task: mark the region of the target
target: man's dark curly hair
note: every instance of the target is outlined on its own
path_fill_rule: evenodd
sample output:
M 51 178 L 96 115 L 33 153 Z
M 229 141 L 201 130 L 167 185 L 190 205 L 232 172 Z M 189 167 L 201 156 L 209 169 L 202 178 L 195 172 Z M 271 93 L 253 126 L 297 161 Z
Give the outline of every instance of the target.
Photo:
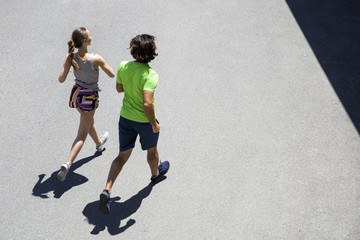
M 159 55 L 154 51 L 156 51 L 155 38 L 154 36 L 146 34 L 141 34 L 143 35 L 138 35 L 131 40 L 129 49 L 131 54 L 137 62 L 144 63 L 148 63 L 152 60 Z

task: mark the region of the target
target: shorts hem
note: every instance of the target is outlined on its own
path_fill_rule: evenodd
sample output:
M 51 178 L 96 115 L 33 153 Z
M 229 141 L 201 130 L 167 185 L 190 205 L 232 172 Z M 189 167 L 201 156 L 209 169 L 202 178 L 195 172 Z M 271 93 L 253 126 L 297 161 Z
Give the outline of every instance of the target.
M 142 150 L 145 151 L 149 149 L 153 148 L 157 146 L 157 143 L 156 145 L 148 147 L 144 147 L 144 149 L 142 146 Z
M 120 148 L 119 151 L 121 152 L 131 149 L 132 149 L 136 146 L 129 146 L 131 147 Z

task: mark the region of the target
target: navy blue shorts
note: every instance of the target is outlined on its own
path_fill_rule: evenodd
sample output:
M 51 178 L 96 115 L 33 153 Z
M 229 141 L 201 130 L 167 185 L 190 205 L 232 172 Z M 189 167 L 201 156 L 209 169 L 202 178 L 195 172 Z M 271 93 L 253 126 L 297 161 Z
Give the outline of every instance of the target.
M 120 151 L 124 151 L 135 147 L 135 142 L 138 135 L 140 135 L 140 141 L 142 150 L 146 150 L 155 147 L 157 144 L 159 136 L 159 132 L 157 133 L 153 133 L 151 123 L 143 123 L 132 121 L 120 116 L 119 125 L 119 133 Z

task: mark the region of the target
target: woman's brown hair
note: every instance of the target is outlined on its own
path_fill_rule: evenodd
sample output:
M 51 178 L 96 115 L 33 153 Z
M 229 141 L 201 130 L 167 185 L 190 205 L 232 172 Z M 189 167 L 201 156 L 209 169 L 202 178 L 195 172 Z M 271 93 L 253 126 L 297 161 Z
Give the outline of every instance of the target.
M 146 34 L 141 34 L 143 35 L 138 35 L 131 40 L 130 43 L 130 47 L 129 47 L 131 54 L 137 62 L 143 63 L 147 63 L 154 59 L 154 58 L 159 55 L 154 51 L 156 51 L 155 38 L 154 36 Z
M 72 38 L 68 41 L 68 53 L 70 54 L 71 60 L 71 64 L 74 68 L 76 70 L 80 68 L 75 60 L 75 56 L 74 51 L 75 53 L 75 48 L 80 48 L 82 45 L 84 40 L 85 40 L 88 38 L 87 29 L 83 27 L 78 27 L 80 28 L 75 29 L 72 34 Z

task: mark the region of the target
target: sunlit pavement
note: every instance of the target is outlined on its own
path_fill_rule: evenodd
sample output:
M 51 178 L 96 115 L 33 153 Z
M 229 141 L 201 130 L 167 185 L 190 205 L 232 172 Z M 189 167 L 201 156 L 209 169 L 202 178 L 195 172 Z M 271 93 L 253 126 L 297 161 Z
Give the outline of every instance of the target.
M 354 58 L 349 58 L 347 63 L 323 50 L 317 40 L 326 41 L 326 34 L 314 39 L 311 34 L 315 32 L 332 33 L 334 27 L 326 17 L 335 12 L 344 30 L 349 28 L 357 18 L 340 17 L 353 15 L 358 6 L 338 8 L 332 2 L 328 8 L 312 2 L 304 11 L 290 1 L 258 1 L 242 0 L 220 1 L 63 1 L 3 1 L 0 11 L 0 53 L 1 101 L 0 122 L 1 132 L 0 175 L 2 203 L 0 207 L 0 232 L 3 239 L 170 239 L 360 239 L 360 187 L 360 146 L 357 113 L 353 103 L 358 101 L 356 94 L 344 94 L 336 83 L 346 81 L 350 92 L 357 83 L 350 81 L 355 72 L 347 67 Z M 92 33 L 92 45 L 88 50 L 100 54 L 116 72 L 120 60 L 132 60 L 127 48 L 131 38 L 140 33 L 148 33 L 156 36 L 159 56 L 150 64 L 160 77 L 155 94 L 156 110 L 161 127 L 159 150 L 161 160 L 168 160 L 171 165 L 167 178 L 154 186 L 150 184 L 150 171 L 146 161 L 146 153 L 141 151 L 139 142 L 112 189 L 111 215 L 104 215 L 98 209 L 99 195 L 104 188 L 111 162 L 118 154 L 118 138 L 117 125 L 123 96 L 115 91 L 115 79 L 109 79 L 104 73 L 100 73 L 100 105 L 95 115 L 95 121 L 99 132 L 109 131 L 110 136 L 103 154 L 95 154 L 95 145 L 89 137 L 64 183 L 56 180 L 56 173 L 65 161 L 77 131 L 79 114 L 68 106 L 68 100 L 73 81 L 72 72 L 63 85 L 57 81 L 67 50 L 67 42 L 77 26 L 85 26 Z M 342 40 L 339 48 L 348 50 L 354 39 Z M 311 11 L 312 17 L 300 15 Z M 346 34 L 345 39 L 358 35 Z M 304 28 L 314 26 L 318 31 Z M 359 52 L 356 45 L 354 56 Z M 315 19 L 322 23 L 310 22 Z

